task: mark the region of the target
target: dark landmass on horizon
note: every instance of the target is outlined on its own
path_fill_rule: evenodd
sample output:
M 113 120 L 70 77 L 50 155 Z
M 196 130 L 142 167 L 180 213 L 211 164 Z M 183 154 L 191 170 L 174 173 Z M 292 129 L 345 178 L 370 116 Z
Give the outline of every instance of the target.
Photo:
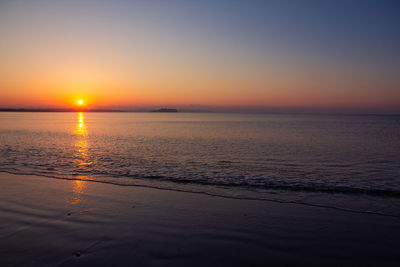
M 166 108 L 162 108 L 154 110 L 147 109 L 139 110 L 134 110 L 112 109 L 86 109 L 80 108 L 82 109 L 76 108 L 77 109 L 69 108 L 0 108 L 0 112 L 152 112 L 171 113 L 175 113 L 179 111 L 176 109 Z
M 123 110 L 116 110 L 112 109 L 108 110 L 104 109 L 86 109 L 58 108 L 0 108 L 0 112 L 129 112 L 131 111 Z
M 160 112 L 171 113 L 178 112 L 178 111 L 177 109 L 165 108 L 161 108 L 159 109 L 151 111 L 154 112 Z

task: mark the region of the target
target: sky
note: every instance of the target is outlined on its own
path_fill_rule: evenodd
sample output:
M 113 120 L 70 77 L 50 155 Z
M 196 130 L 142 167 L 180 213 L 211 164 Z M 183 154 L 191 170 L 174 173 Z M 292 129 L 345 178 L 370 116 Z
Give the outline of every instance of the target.
M 0 107 L 74 107 L 80 98 L 89 107 L 111 108 L 156 107 L 178 107 L 199 109 L 260 110 L 346 111 L 384 113 L 400 113 L 400 15 L 400 1 L 302 0 L 256 1 L 217 0 L 209 1 L 179 1 L 169 0 L 151 1 L 95 0 L 41 1 L 0 0 Z

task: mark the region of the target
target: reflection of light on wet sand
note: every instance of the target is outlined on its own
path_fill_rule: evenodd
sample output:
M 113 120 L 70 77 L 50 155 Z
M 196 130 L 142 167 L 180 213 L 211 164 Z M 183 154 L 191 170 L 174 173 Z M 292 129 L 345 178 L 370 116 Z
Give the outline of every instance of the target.
M 86 186 L 86 182 L 84 181 L 76 180 L 72 182 L 73 184 L 72 183 L 73 189 L 72 187 L 73 195 L 70 203 L 73 204 L 77 204 L 81 202 L 82 200 L 82 194 L 84 193 Z

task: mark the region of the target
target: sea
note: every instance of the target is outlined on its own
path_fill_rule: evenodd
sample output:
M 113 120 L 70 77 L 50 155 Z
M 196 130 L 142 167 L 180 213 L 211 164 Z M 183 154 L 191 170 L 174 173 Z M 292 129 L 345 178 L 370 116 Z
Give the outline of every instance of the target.
M 138 186 L 197 193 L 229 198 L 248 199 L 317 206 L 354 212 L 369 213 L 400 217 L 400 116 L 392 115 L 307 115 L 273 114 L 199 113 L 115 112 L 0 112 L 0 172 L 43 176 L 52 179 L 65 179 L 88 180 L 120 186 Z

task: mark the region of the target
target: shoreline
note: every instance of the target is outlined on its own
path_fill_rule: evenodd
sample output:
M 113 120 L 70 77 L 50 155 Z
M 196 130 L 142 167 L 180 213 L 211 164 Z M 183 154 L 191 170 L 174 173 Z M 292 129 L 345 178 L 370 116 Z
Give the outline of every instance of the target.
M 117 266 L 125 266 L 127 262 L 144 266 L 205 266 L 239 266 L 264 264 L 281 265 L 362 265 L 375 266 L 382 264 L 396 266 L 399 262 L 400 221 L 396 218 L 370 214 L 356 213 L 292 203 L 281 203 L 269 201 L 227 198 L 194 193 L 133 186 L 116 186 L 88 181 L 51 179 L 43 177 L 0 173 L 0 213 L 2 220 L 0 224 L 0 266 L 19 265 L 36 266 L 71 266 L 107 264 Z
M 183 188 L 168 186 L 152 185 L 148 183 L 124 184 L 111 181 L 107 181 L 88 177 L 84 178 L 76 177 L 59 177 L 42 174 L 30 174 L 14 173 L 6 171 L 0 171 L 0 177 L 2 173 L 12 175 L 53 179 L 71 181 L 78 181 L 98 183 L 108 185 L 126 187 L 135 187 L 169 191 L 204 195 L 212 197 L 217 197 L 238 200 L 242 200 L 263 201 L 281 204 L 291 204 L 302 205 L 312 207 L 323 208 L 342 211 L 344 212 L 364 214 L 369 214 L 400 219 L 400 215 L 396 213 L 387 213 L 347 208 L 325 204 L 317 203 L 308 203 L 299 201 L 267 198 L 245 196 L 238 196 L 220 193 L 220 194 L 202 190 L 192 190 Z M 340 198 L 347 195 L 340 192 L 334 193 L 321 192 L 319 193 L 333 195 Z M 188 185 L 202 187 L 210 187 L 211 185 L 185 183 L 181 184 L 177 185 Z M 234 188 L 224 188 L 223 191 L 238 190 L 243 190 L 247 191 L 249 189 L 243 188 Z M 174 184 L 174 181 L 162 181 L 166 184 Z M 295 193 L 298 191 L 290 191 L 290 190 L 285 193 Z M 362 195 L 362 194 L 349 195 L 355 197 Z M 307 195 L 314 192 L 305 192 Z M 256 194 L 264 194 L 259 192 Z M 220 186 L 216 185 L 214 186 L 218 187 Z M 277 190 L 277 191 L 279 195 L 279 190 Z

